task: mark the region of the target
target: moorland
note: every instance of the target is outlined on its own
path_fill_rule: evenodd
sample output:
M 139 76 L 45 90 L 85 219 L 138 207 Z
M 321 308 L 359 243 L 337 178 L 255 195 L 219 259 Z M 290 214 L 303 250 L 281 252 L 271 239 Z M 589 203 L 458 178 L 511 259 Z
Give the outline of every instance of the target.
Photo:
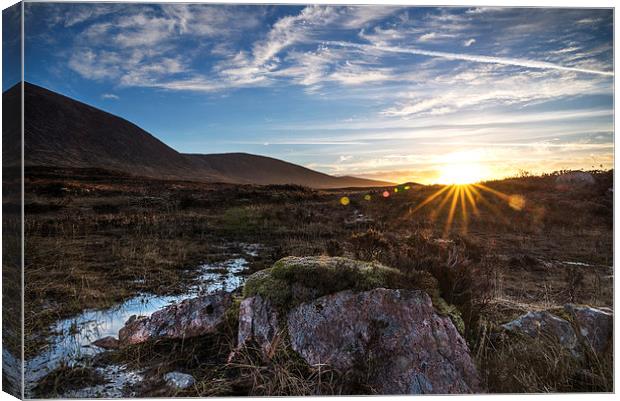
M 611 388 L 611 349 L 606 357 L 575 364 L 569 355 L 534 342 L 502 341 L 491 333 L 503 324 L 529 311 L 552 310 L 570 303 L 612 307 L 612 247 L 613 171 L 591 171 L 594 183 L 561 183 L 562 172 L 540 176 L 522 176 L 467 186 L 425 186 L 411 183 L 388 187 L 341 189 L 315 189 L 294 185 L 237 185 L 151 179 L 98 169 L 53 169 L 45 167 L 27 169 L 25 212 L 26 356 L 31 358 L 46 348 L 52 323 L 90 309 L 109 308 L 139 293 L 170 295 L 183 293 L 199 277 L 198 265 L 223 260 L 240 251 L 241 244 L 258 244 L 260 251 L 249 255 L 246 275 L 269 267 L 284 256 L 344 256 L 352 259 L 379 262 L 415 279 L 421 272 L 434 278 L 440 296 L 455 309 L 463 322 L 462 331 L 480 372 L 486 392 L 607 391 Z M 193 373 L 198 384 L 178 394 L 156 380 L 145 380 L 131 390 L 140 395 L 296 395 L 318 393 L 369 392 L 347 389 L 333 372 L 328 376 L 284 353 L 267 361 L 249 353 L 233 364 L 227 359 L 236 341 L 237 319 L 233 316 L 216 336 L 182 341 L 159 341 L 101 354 L 86 365 L 122 363 L 150 372 L 148 377 L 160 377 L 162 372 L 174 369 Z M 59 395 L 80 383 L 98 382 L 91 370 L 62 365 L 47 376 L 37 388 L 39 396 Z

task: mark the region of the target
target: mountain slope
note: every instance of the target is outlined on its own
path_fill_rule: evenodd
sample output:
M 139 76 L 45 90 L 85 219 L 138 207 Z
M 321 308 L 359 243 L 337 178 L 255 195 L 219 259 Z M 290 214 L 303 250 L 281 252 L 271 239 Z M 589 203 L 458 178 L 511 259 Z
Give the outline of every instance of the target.
M 239 183 L 250 183 L 263 185 L 268 184 L 277 184 L 300 183 L 304 185 L 317 188 L 379 186 L 387 183 L 353 177 L 335 177 L 297 165 L 273 158 L 243 153 L 228 153 L 224 154 L 209 154 L 205 155 L 193 154 L 185 155 L 206 170 L 212 171 L 223 177 L 233 177 Z
M 217 179 L 204 172 L 199 175 L 192 174 L 192 164 L 183 156 L 137 126 L 123 119 L 85 104 L 26 82 L 24 91 L 25 129 L 25 166 L 42 165 L 65 167 L 98 167 L 123 171 L 138 175 L 166 178 L 203 178 L 207 180 Z
M 383 186 L 385 182 L 348 177 L 335 177 L 286 162 L 268 157 L 239 153 L 198 155 L 179 153 L 136 125 L 124 119 L 59 94 L 29 83 L 25 83 L 24 90 L 25 124 L 25 165 L 79 168 L 95 167 L 121 171 L 136 175 L 167 179 L 175 179 L 246 184 L 296 184 L 320 188 Z M 18 99 L 19 84 L 3 94 L 3 99 Z

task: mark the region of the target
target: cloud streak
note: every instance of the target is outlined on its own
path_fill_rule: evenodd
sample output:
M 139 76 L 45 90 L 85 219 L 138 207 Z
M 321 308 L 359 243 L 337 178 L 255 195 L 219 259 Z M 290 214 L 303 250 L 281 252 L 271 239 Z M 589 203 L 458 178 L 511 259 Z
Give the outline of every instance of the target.
M 548 62 L 524 59 L 479 55 L 475 55 L 463 53 L 455 53 L 427 50 L 415 48 L 407 48 L 392 46 L 378 46 L 368 45 L 346 42 L 328 42 L 332 45 L 344 47 L 355 48 L 371 52 L 376 51 L 388 53 L 405 54 L 418 55 L 451 60 L 467 61 L 488 64 L 495 64 L 511 66 L 516 66 L 537 69 L 547 69 L 600 75 L 607 76 L 614 76 L 614 72 L 566 66 L 564 66 Z

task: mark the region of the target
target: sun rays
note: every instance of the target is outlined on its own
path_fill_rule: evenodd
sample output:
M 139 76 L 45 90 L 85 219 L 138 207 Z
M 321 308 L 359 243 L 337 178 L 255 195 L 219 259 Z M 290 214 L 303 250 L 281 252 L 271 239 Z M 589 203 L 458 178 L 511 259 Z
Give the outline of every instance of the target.
M 439 224 L 443 223 L 443 234 L 446 238 L 453 230 L 456 220 L 458 219 L 461 234 L 466 235 L 471 218 L 480 215 L 480 205 L 483 205 L 500 220 L 505 221 L 509 220 L 497 205 L 488 200 L 485 195 L 497 198 L 515 210 L 522 210 L 525 206 L 525 198 L 520 195 L 509 195 L 480 183 L 474 184 L 454 184 L 444 186 L 410 209 L 409 214 L 413 215 L 423 209 L 430 209 L 430 219 Z M 445 212 L 446 216 L 445 222 L 438 221 Z

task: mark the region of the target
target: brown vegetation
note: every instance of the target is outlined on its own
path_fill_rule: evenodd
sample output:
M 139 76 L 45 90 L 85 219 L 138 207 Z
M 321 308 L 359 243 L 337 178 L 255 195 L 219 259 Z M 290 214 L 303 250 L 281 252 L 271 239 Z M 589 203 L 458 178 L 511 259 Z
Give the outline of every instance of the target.
M 438 211 L 438 201 L 420 209 L 416 207 L 441 188 L 417 186 L 381 197 L 384 188 L 318 191 L 296 186 L 250 186 L 147 180 L 98 172 L 32 170 L 27 172 L 26 221 L 26 325 L 28 352 L 31 356 L 43 343 L 48 325 L 59 318 L 69 316 L 87 308 L 110 306 L 141 291 L 162 294 L 181 292 L 196 275 L 194 268 L 201 262 L 226 258 L 237 242 L 262 243 L 265 249 L 250 262 L 252 272 L 268 267 L 283 256 L 340 255 L 378 261 L 401 272 L 404 277 L 434 276 L 440 296 L 463 318 L 465 336 L 479 363 L 489 392 L 590 391 L 611 391 L 610 362 L 591 357 L 577 367 L 560 352 L 539 353 L 540 344 L 499 341 L 493 329 L 527 311 L 551 308 L 568 302 L 612 306 L 613 215 L 612 172 L 594 172 L 597 185 L 567 190 L 556 187 L 554 176 L 516 178 L 486 183 L 487 187 L 526 200 L 515 209 L 505 199 L 482 192 L 476 198 L 477 214 L 457 208 L 447 233 L 448 207 Z M 178 395 L 288 395 L 365 392 L 361 389 L 343 389 L 338 372 L 317 370 L 297 363 L 284 350 L 269 361 L 257 360 L 251 349 L 230 364 L 225 361 L 235 341 L 234 328 L 213 339 L 137 346 L 105 356 L 154 368 L 153 378 L 174 367 L 191 373 L 199 380 L 194 389 Z M 140 390 L 143 395 L 171 395 L 170 390 L 153 384 Z M 346 207 L 339 202 L 345 194 L 351 201 Z M 355 220 L 361 214 L 369 219 Z M 531 360 L 515 357 L 527 355 Z

